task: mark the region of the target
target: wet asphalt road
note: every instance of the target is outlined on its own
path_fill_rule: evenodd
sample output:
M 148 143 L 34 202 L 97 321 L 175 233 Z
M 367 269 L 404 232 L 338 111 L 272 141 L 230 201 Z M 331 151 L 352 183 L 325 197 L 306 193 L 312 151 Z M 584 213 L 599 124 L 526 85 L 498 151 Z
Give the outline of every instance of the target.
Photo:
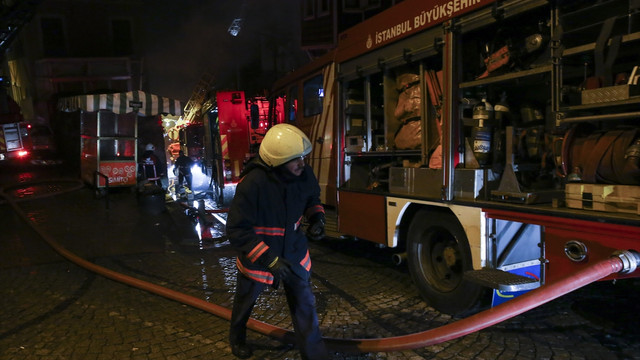
M 0 210 L 0 359 L 233 359 L 227 341 L 227 321 L 203 311 L 103 277 L 73 264 L 54 252 L 30 226 L 20 219 L 6 202 L 1 202 Z M 30 198 L 34 193 L 49 192 L 54 194 L 20 202 L 19 206 L 42 231 L 71 251 L 101 266 L 217 304 L 230 308 L 235 284 L 234 254 L 221 234 L 214 240 L 201 241 L 193 229 L 194 224 L 177 203 L 168 204 L 166 211 L 149 216 L 131 191 L 117 191 L 110 195 L 109 208 L 87 188 L 63 192 L 68 183 L 24 188 L 9 185 L 21 182 L 69 175 L 68 171 L 38 168 L 32 171 L 2 167 L 0 171 L 0 187 L 15 195 Z M 507 321 L 472 334 L 429 347 L 393 352 L 357 353 L 331 352 L 334 359 L 640 359 L 639 302 L 640 281 L 593 284 Z M 412 284 L 405 267 L 391 264 L 392 249 L 379 249 L 371 243 L 328 238 L 311 244 L 314 289 L 323 335 L 334 338 L 374 338 L 404 335 L 439 327 L 457 320 L 429 307 L 419 296 Z M 259 300 L 254 313 L 254 318 L 280 327 L 291 328 L 283 291 L 270 289 Z M 249 332 L 250 342 L 255 348 L 254 359 L 300 359 L 296 349 L 255 332 Z M 223 232 L 223 225 L 214 226 Z

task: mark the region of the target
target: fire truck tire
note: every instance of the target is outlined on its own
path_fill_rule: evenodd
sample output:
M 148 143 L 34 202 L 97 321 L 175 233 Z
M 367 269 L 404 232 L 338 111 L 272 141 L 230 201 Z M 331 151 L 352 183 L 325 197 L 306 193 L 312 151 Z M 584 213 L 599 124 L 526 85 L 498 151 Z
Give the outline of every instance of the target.
M 444 313 L 455 315 L 462 315 L 474 310 L 481 302 L 484 292 L 484 288 L 463 278 L 464 272 L 472 269 L 472 263 L 471 252 L 465 232 L 456 218 L 452 214 L 422 209 L 417 212 L 408 229 L 407 250 L 407 257 L 408 267 L 412 278 L 428 305 Z

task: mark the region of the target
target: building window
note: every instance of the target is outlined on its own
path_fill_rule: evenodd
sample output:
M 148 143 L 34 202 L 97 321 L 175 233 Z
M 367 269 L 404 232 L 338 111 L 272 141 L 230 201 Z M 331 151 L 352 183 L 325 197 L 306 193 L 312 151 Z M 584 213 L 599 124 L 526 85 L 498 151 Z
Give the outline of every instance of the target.
M 64 27 L 62 19 L 53 17 L 44 17 L 40 19 L 43 44 L 43 57 L 63 57 L 67 55 Z
M 318 9 L 317 11 L 318 17 L 325 16 L 330 14 L 330 4 L 329 0 L 318 0 Z
M 361 11 L 361 9 L 360 0 L 344 0 L 343 3 L 343 11 L 348 12 L 357 12 Z
M 381 4 L 381 0 L 343 0 L 343 11 L 348 12 L 360 12 L 380 8 Z
M 366 2 L 365 0 L 366 6 L 366 10 L 376 9 L 381 7 L 381 1 L 379 0 L 367 0 Z
M 127 56 L 133 54 L 133 46 L 132 33 L 131 22 L 126 19 L 115 19 L 111 21 L 112 32 L 113 52 L 113 56 Z
M 307 20 L 315 18 L 315 0 L 304 0 L 303 5 L 304 3 L 303 12 L 303 17 L 306 21 Z

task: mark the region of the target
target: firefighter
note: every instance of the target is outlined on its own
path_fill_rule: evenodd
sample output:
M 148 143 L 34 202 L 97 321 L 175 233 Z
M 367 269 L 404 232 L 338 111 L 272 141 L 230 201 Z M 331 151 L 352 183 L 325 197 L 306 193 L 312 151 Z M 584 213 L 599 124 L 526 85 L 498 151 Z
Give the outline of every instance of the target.
M 174 164 L 174 173 L 178 178 L 178 184 L 179 188 L 182 188 L 184 182 L 186 181 L 187 191 L 191 191 L 192 183 L 192 179 L 191 168 L 193 164 L 193 160 L 189 157 L 185 155 L 183 150 L 179 150 L 179 155 Z
M 142 155 L 142 160 L 140 163 L 140 171 L 143 178 L 160 186 L 161 186 L 161 178 L 163 174 L 160 168 L 160 161 L 157 155 L 155 155 L 155 147 L 152 143 L 148 143 L 145 147 L 145 150 Z
M 229 337 L 233 354 L 241 359 L 252 356 L 252 349 L 246 344 L 246 325 L 259 295 L 266 286 L 279 287 L 279 282 L 283 284 L 293 323 L 297 341 L 303 359 L 328 359 L 328 354 L 319 329 L 314 297 L 310 284 L 311 263 L 307 243 L 307 237 L 319 241 L 324 235 L 325 214 L 319 199 L 320 191 L 318 182 L 310 167 L 304 163 L 304 157 L 311 152 L 312 146 L 308 138 L 297 128 L 288 124 L 278 124 L 271 128 L 265 136 L 259 149 L 259 156 L 250 161 L 243 172 L 229 211 L 226 228 L 231 244 L 238 252 L 236 263 L 238 269 L 236 290 L 232 312 Z M 304 218 L 307 222 L 306 235 L 301 226 Z

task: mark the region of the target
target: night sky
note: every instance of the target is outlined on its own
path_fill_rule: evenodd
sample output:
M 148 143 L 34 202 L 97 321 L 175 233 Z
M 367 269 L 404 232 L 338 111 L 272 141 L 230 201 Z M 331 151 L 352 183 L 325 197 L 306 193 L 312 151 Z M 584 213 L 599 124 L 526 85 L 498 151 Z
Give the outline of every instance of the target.
M 145 70 L 150 81 L 144 86 L 154 93 L 181 100 L 188 100 L 194 88 L 204 73 L 209 73 L 215 76 L 216 88 L 234 90 L 239 86 L 244 87 L 243 79 L 236 76 L 242 69 L 253 61 L 260 61 L 260 46 L 261 40 L 271 48 L 276 41 L 280 46 L 292 46 L 299 49 L 300 5 L 299 0 L 181 0 L 145 0 L 145 8 L 154 9 L 143 15 L 145 32 L 142 37 L 146 40 Z M 243 24 L 240 34 L 235 38 L 226 31 L 235 17 L 243 17 Z

